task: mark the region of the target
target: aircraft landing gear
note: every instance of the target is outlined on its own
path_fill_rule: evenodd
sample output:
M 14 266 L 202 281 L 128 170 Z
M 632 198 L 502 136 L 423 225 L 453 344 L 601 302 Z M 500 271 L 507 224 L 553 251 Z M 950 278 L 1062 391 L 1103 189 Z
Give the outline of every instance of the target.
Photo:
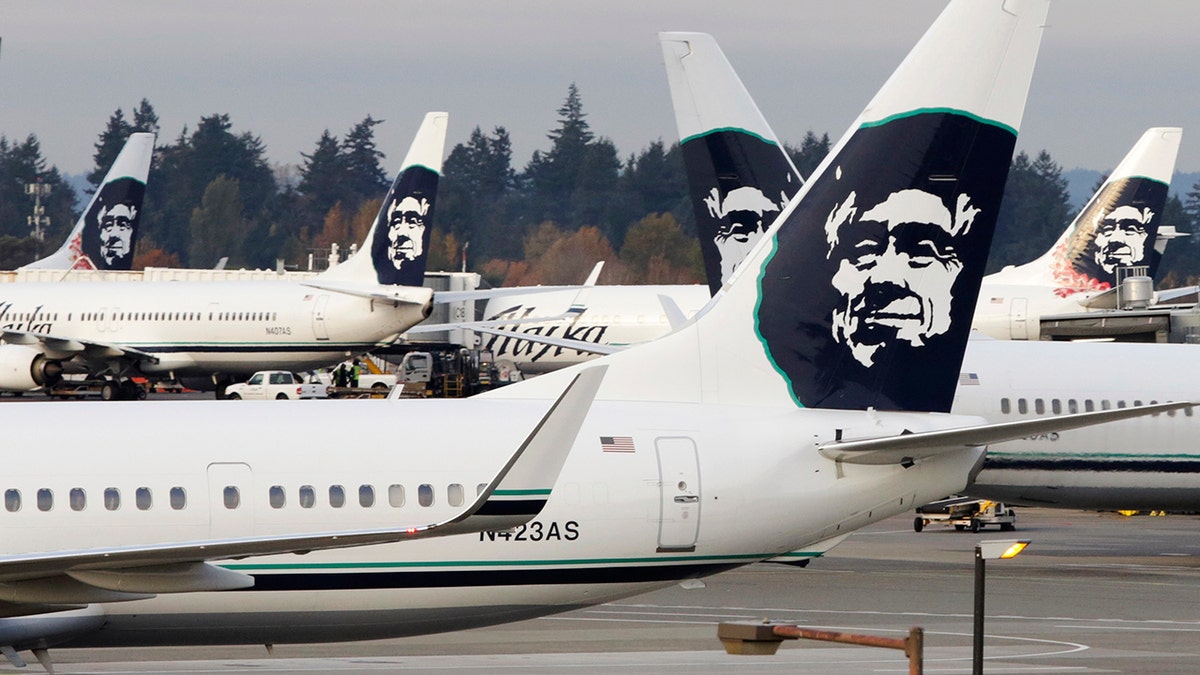
M 100 395 L 101 399 L 106 401 L 121 400 L 144 400 L 146 397 L 146 390 L 138 384 L 128 379 L 119 381 L 112 379 L 108 379 L 101 386 Z

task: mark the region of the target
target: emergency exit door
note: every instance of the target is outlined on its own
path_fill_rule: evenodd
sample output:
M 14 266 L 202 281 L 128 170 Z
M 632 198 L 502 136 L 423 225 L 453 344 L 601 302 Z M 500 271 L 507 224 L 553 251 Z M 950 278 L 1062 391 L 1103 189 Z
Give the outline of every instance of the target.
M 700 477 L 697 451 L 693 440 L 685 437 L 663 437 L 655 440 L 659 472 L 660 500 L 660 523 L 658 545 L 658 552 L 681 552 L 694 551 L 698 535 L 701 507 Z

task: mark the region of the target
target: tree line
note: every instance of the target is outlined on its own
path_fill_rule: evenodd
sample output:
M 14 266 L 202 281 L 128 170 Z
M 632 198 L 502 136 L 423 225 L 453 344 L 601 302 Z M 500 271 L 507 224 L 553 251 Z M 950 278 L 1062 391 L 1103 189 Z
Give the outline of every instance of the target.
M 430 249 L 430 269 L 459 269 L 464 263 L 494 284 L 578 283 L 597 260 L 607 260 L 602 283 L 704 283 L 704 274 L 679 144 L 657 140 L 623 158 L 611 140 L 591 130 L 578 88 L 571 83 L 545 150 L 536 150 L 522 169 L 514 165 L 510 135 L 502 125 L 487 132 L 476 126 L 465 143 L 454 145 L 444 163 Z M 230 267 L 272 268 L 280 258 L 291 268 L 303 268 L 311 251 L 325 252 L 333 242 L 345 249 L 364 238 L 390 183 L 374 140 L 374 128 L 383 121 L 368 116 L 340 136 L 326 129 L 298 166 L 272 165 L 260 136 L 235 129 L 228 114 L 213 114 L 184 129 L 171 141 L 158 140 L 150 172 L 134 266 L 210 267 L 226 257 Z M 13 269 L 57 248 L 76 219 L 73 192 L 58 169 L 47 164 L 34 134 L 20 141 L 0 135 L 0 268 Z M 1074 215 L 1062 169 L 1044 149 L 1032 158 L 1022 151 L 1013 159 L 988 270 L 1032 260 L 1053 244 Z M 143 99 L 128 115 L 116 109 L 98 136 L 88 181 L 97 187 L 131 132 L 160 132 L 159 120 L 150 102 Z M 1171 243 L 1164 258 L 1160 286 L 1194 283 L 1200 278 L 1200 235 Z M 803 176 L 810 175 L 831 147 L 829 136 L 809 131 L 798 145 L 783 144 Z M 1172 195 L 1162 221 L 1192 233 L 1200 222 L 1200 181 L 1183 198 Z M 31 239 L 27 219 L 34 206 L 23 185 L 39 180 L 52 188 L 43 205 L 51 223 L 44 243 Z

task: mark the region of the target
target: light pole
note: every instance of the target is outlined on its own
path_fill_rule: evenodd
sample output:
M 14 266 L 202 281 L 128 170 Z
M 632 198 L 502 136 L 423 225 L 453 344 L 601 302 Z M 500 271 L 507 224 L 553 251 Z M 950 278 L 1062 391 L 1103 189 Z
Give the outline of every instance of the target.
M 42 182 L 40 176 L 35 182 L 25 184 L 25 193 L 34 197 L 35 203 L 33 214 L 26 219 L 33 231 L 32 236 L 39 242 L 44 241 L 44 233 L 43 226 L 49 227 L 51 219 L 45 215 L 45 208 L 41 203 L 42 198 L 48 196 L 51 191 L 51 186 Z
M 1031 540 L 993 540 L 979 542 L 975 547 L 974 606 L 973 664 L 972 675 L 983 675 L 984 612 L 985 582 L 985 560 L 1013 558 L 1022 552 L 1029 544 Z

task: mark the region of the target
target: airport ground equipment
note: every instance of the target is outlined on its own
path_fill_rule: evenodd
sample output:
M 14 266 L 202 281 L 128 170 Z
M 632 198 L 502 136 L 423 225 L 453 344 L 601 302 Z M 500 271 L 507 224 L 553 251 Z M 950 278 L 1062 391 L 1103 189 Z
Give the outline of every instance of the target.
M 982 527 L 997 526 L 1003 531 L 1015 530 L 1016 512 L 1003 503 L 987 500 L 978 500 L 967 497 L 949 497 L 917 508 L 913 524 L 915 532 L 922 532 L 925 526 L 934 523 L 954 526 L 956 530 L 978 532 Z

